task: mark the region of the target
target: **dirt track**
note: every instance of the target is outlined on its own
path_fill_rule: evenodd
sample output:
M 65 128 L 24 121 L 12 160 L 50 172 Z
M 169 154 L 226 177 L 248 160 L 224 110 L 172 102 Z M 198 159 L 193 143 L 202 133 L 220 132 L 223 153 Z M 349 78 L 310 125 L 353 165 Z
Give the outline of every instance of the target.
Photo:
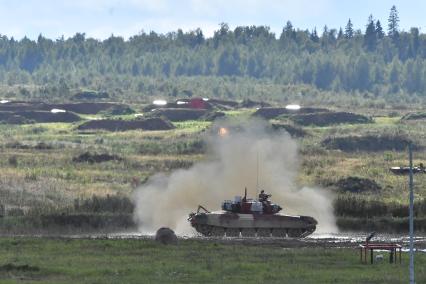
M 277 238 L 214 238 L 194 236 L 178 236 L 179 241 L 184 241 L 188 240 L 192 241 L 209 242 L 213 242 L 221 244 L 237 244 L 253 246 L 276 246 L 282 248 L 312 248 L 316 247 L 327 248 L 358 248 L 360 244 L 365 242 L 365 237 L 370 233 L 339 233 L 337 234 L 314 234 L 308 237 L 301 239 L 285 238 L 283 239 Z M 33 235 L 33 237 L 44 238 L 65 239 L 117 239 L 154 239 L 154 235 L 143 234 L 136 232 L 129 232 L 125 233 L 93 234 L 69 235 Z M 408 248 L 409 240 L 408 236 L 396 235 L 379 234 L 371 241 L 374 243 L 387 243 L 391 242 L 402 244 L 404 252 Z M 421 252 L 426 252 L 426 236 L 415 236 L 415 248 Z M 22 237 L 29 237 L 27 235 Z

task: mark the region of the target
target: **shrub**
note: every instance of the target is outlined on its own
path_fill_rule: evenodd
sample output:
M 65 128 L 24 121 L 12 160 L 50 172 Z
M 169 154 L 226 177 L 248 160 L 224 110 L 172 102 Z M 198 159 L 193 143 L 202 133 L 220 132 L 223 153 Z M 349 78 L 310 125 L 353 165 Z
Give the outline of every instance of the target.
M 8 160 L 9 165 L 13 167 L 17 167 L 18 165 L 18 163 L 17 156 L 13 155 L 14 156 L 10 156 Z

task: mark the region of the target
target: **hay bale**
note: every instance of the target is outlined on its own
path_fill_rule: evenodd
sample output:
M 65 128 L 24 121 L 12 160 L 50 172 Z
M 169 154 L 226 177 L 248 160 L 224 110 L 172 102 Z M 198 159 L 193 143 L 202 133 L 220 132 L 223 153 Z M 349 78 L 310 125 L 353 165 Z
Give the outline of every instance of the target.
M 169 244 L 176 245 L 178 244 L 178 239 L 174 231 L 169 228 L 165 227 L 161 227 L 163 228 L 158 229 L 155 236 L 155 241 L 167 245 Z

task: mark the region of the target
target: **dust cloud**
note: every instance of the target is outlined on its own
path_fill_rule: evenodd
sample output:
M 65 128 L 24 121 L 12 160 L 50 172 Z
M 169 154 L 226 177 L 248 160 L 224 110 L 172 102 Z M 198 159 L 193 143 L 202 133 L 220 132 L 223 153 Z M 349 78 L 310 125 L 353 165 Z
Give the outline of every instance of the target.
M 135 218 L 141 232 L 151 233 L 163 226 L 171 227 L 179 234 L 191 234 L 195 232 L 187 221 L 188 214 L 195 211 L 199 204 L 212 211 L 219 210 L 223 200 L 232 199 L 237 195 L 244 195 L 244 188 L 247 187 L 248 197 L 256 197 L 261 188 L 272 195 L 271 200 L 283 207 L 282 213 L 289 214 L 314 216 L 318 222 L 317 232 L 336 232 L 335 219 L 333 215 L 332 200 L 330 193 L 319 188 L 304 187 L 300 189 L 296 188 L 295 179 L 299 168 L 298 148 L 297 143 L 286 132 L 272 131 L 265 122 L 254 120 L 243 122 L 220 121 L 213 126 L 205 138 L 207 146 L 207 154 L 203 161 L 195 163 L 191 168 L 176 170 L 169 174 L 157 174 L 153 176 L 142 186 L 135 191 Z M 226 127 L 227 131 L 219 131 L 221 127 Z

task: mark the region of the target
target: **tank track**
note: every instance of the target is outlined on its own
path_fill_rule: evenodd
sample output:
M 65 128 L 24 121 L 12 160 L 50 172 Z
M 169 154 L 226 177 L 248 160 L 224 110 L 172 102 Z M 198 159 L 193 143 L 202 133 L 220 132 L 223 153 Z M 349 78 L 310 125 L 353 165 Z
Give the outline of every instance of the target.
M 194 226 L 197 231 L 203 235 L 209 237 L 241 237 L 245 238 L 256 237 L 262 237 L 285 238 L 302 238 L 307 236 L 311 234 L 315 231 L 315 227 L 311 228 L 229 228 L 210 225 L 204 224 L 199 224 Z

